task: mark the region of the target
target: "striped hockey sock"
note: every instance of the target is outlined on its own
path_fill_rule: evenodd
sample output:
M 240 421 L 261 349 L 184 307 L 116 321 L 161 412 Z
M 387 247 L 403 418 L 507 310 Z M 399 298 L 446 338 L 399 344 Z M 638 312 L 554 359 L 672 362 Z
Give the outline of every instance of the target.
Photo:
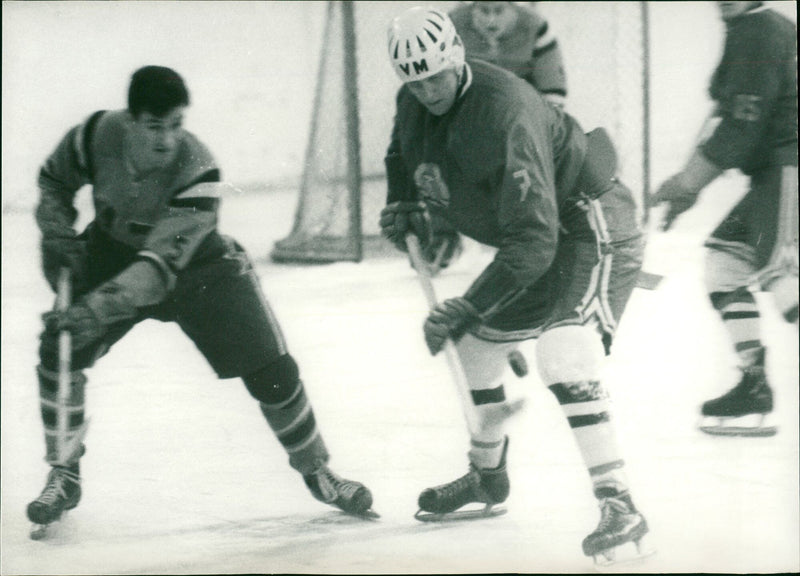
M 627 490 L 627 481 L 624 471 L 624 461 L 620 455 L 611 418 L 608 394 L 599 381 L 578 381 L 580 382 L 559 383 L 549 386 L 562 408 L 573 432 L 583 459 L 590 475 L 596 497 L 603 497 L 621 493 Z
M 740 288 L 731 292 L 714 292 L 709 295 L 713 306 L 719 313 L 726 328 L 743 367 L 754 366 L 762 356 L 763 345 L 760 336 L 760 325 L 761 317 L 753 294 L 747 288 Z
M 80 371 L 75 371 L 71 373 L 69 397 L 66 408 L 58 405 L 58 396 L 59 378 L 57 373 L 39 365 L 37 370 L 39 389 L 41 417 L 44 425 L 46 449 L 46 461 L 52 465 L 70 465 L 76 463 L 82 452 L 82 447 L 78 449 L 80 439 L 76 437 L 81 433 L 84 422 L 86 376 Z M 75 454 L 70 457 L 67 462 L 61 462 L 60 445 L 75 445 L 76 449 Z M 66 437 L 62 438 L 62 433 L 59 429 L 59 413 L 63 409 L 67 418 Z
M 329 455 L 316 423 L 312 407 L 308 398 L 301 380 L 297 380 L 288 398 L 281 401 L 272 403 L 260 402 L 260 408 L 269 425 L 290 457 L 290 465 L 302 474 L 307 474 L 315 470 L 320 462 L 328 462 Z
M 499 466 L 503 453 L 505 442 L 504 426 L 501 421 L 495 425 L 483 425 L 479 435 L 472 434 L 469 455 L 470 462 L 480 469 L 493 469 Z M 471 397 L 479 419 L 485 423 L 489 420 L 483 417 L 482 413 L 490 411 L 499 404 L 505 402 L 506 398 L 503 385 L 492 388 L 471 391 Z

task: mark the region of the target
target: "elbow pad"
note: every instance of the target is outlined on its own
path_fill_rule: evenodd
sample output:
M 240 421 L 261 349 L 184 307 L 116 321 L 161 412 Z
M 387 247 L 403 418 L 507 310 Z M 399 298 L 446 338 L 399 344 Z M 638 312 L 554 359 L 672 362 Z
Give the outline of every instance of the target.
M 141 257 L 151 260 L 169 276 L 173 277 L 188 265 L 201 243 L 216 229 L 219 198 L 222 187 L 227 185 L 216 182 L 209 182 L 195 185 L 179 194 L 170 202 L 167 216 L 158 222 L 156 226 L 150 233 L 140 253 Z

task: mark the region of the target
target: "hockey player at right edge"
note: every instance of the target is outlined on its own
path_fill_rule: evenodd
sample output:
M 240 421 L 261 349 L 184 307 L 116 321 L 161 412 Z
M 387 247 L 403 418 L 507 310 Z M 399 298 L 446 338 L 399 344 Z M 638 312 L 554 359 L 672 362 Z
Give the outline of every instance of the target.
M 727 33 L 722 59 L 711 80 L 710 93 L 716 104 L 715 128 L 702 140 L 683 170 L 665 181 L 656 193 L 654 202 L 668 205 L 661 227 L 668 230 L 676 218 L 694 205 L 701 190 L 727 169 L 738 168 L 750 178 L 750 189 L 706 241 L 705 282 L 711 304 L 719 314 L 739 358 L 742 374 L 739 383 L 724 395 L 704 403 L 700 411 L 705 421 L 700 430 L 717 435 L 771 436 L 777 429 L 764 423 L 764 417 L 773 411 L 773 393 L 766 376 L 765 349 L 760 336 L 760 314 L 753 287 L 770 292 L 781 315 L 796 326 L 798 321 L 797 50 L 795 24 L 757 1 L 717 2 Z
M 573 118 L 547 102 L 533 87 L 510 72 L 479 60 L 465 60 L 462 42 L 448 16 L 436 9 L 417 7 L 394 19 L 389 30 L 389 58 L 403 85 L 398 94 L 393 133 L 386 160 L 389 187 L 387 205 L 381 213 L 382 233 L 404 250 L 407 233 L 415 234 L 423 246 L 430 240 L 429 213 L 447 219 L 458 232 L 498 249 L 494 259 L 462 297 L 446 300 L 431 311 L 424 325 L 425 342 L 433 355 L 440 353 L 448 340 L 454 341 L 471 391 L 471 406 L 481 423 L 470 430 L 469 473 L 452 482 L 422 491 L 418 506 L 435 518 L 443 518 L 474 502 L 491 506 L 505 501 L 510 491 L 506 463 L 508 442 L 503 423 L 487 417 L 506 401 L 502 382 L 509 353 L 524 340 L 537 338 L 537 363 L 541 379 L 553 393 L 568 420 L 589 473 L 601 512 L 600 525 L 583 540 L 583 552 L 600 563 L 611 559 L 619 546 L 639 542 L 648 531 L 647 523 L 631 498 L 623 460 L 616 443 L 608 393 L 600 381 L 602 362 L 642 264 L 643 244 L 631 192 L 615 178 L 615 148 L 601 129 L 586 135 Z

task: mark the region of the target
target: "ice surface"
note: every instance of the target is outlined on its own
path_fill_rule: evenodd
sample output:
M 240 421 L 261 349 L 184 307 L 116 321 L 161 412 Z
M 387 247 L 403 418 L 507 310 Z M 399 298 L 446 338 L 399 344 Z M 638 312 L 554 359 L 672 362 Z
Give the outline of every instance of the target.
M 293 192 L 232 196 L 224 200 L 221 228 L 239 237 L 257 261 L 258 273 L 300 367 L 338 473 L 363 481 L 373 490 L 379 521 L 363 521 L 344 516 L 312 499 L 239 380 L 219 381 L 176 326 L 150 321 L 137 327 L 89 372 L 88 411 L 91 421 L 83 465 L 84 498 L 47 541 L 29 541 L 25 505 L 39 493 L 46 474 L 34 376 L 39 313 L 49 306 L 51 296 L 37 269 L 36 231 L 30 214 L 10 214 L 3 217 L 2 305 L 2 574 L 390 573 L 591 572 L 593 563 L 580 550 L 581 539 L 597 525 L 598 513 L 586 473 L 559 407 L 533 375 L 521 381 L 509 375 L 510 392 L 528 398 L 528 409 L 510 424 L 509 466 L 512 488 L 506 516 L 480 522 L 431 525 L 413 520 L 418 492 L 428 486 L 450 480 L 466 471 L 467 436 L 444 359 L 428 357 L 419 331 L 427 306 L 412 270 L 401 258 L 308 267 L 275 265 L 265 258 L 273 241 L 287 234 L 294 208 Z M 649 263 L 672 266 L 673 274 L 657 292 L 635 290 L 607 370 L 618 428 L 636 501 L 647 516 L 657 556 L 624 570 L 650 572 L 789 572 L 798 570 L 798 376 L 797 331 L 766 315 L 764 338 L 773 347 L 768 361 L 776 391 L 779 434 L 773 438 L 738 439 L 706 437 L 695 429 L 698 404 L 726 389 L 735 375 L 733 360 L 697 280 L 696 234 L 678 232 L 653 239 Z M 462 290 L 490 255 L 472 244 L 454 268 L 435 281 L 441 298 Z

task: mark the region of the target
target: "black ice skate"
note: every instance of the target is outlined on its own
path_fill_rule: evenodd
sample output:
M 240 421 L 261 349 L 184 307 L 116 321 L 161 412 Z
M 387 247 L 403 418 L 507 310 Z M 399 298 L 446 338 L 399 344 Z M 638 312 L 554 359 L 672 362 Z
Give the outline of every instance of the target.
M 418 503 L 420 510 L 414 515 L 417 520 L 434 522 L 491 517 L 506 513 L 505 507 L 494 507 L 505 501 L 509 495 L 510 486 L 506 468 L 506 457 L 508 442 L 506 438 L 500 463 L 496 469 L 480 469 L 471 464 L 467 474 L 449 483 L 426 489 L 419 496 Z M 481 509 L 460 509 L 465 506 L 474 503 L 484 504 Z
M 361 483 L 341 478 L 330 470 L 326 465 L 322 464 L 313 472 L 303 476 L 305 483 L 316 499 L 320 501 L 337 507 L 346 513 L 369 518 L 375 518 L 379 516 L 371 508 L 373 502 L 372 495 L 369 489 Z
M 701 410 L 704 419 L 716 419 L 716 425 L 703 422 L 700 427 L 701 431 L 713 435 L 736 436 L 752 436 L 763 437 L 776 435 L 777 427 L 765 425 L 766 415 L 773 411 L 773 393 L 767 382 L 763 365 L 758 365 L 744 368 L 742 378 L 736 386 L 724 395 L 704 403 Z
M 636 561 L 650 555 L 653 551 L 646 549 L 643 542 L 643 538 L 649 530 L 645 519 L 635 508 L 628 493 L 624 493 L 611 497 L 605 497 L 600 499 L 601 519 L 596 529 L 583 540 L 582 547 L 585 555 L 594 557 L 595 564 L 602 567 L 624 562 Z M 631 543 L 635 545 L 635 552 L 631 552 L 626 545 Z
M 46 536 L 49 525 L 59 520 L 66 511 L 75 508 L 79 502 L 81 497 L 80 475 L 78 463 L 67 467 L 61 466 L 54 466 L 48 476 L 47 483 L 39 497 L 27 506 L 27 515 L 30 521 L 34 523 L 30 536 L 34 539 L 40 539 Z

